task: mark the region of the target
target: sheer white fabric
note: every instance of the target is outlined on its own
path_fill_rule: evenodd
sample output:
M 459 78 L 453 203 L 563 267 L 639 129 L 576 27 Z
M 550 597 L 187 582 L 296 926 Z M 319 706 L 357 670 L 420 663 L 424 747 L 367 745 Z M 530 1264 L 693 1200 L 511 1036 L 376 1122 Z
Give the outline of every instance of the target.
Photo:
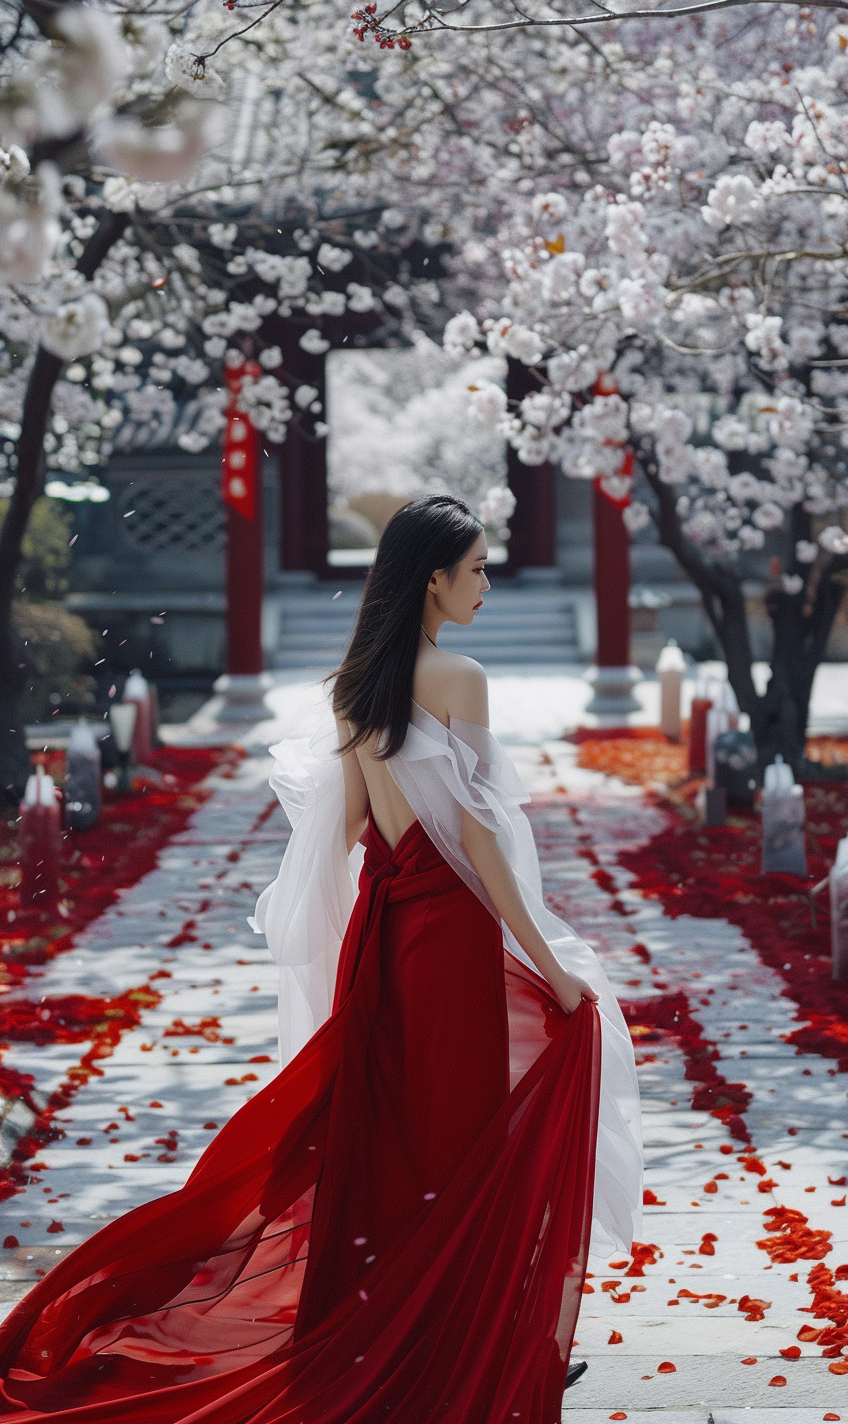
M 598 994 L 602 1033 L 602 1073 L 592 1241 L 593 1255 L 628 1249 L 640 1225 L 642 1164 L 639 1101 L 632 1044 L 624 1019 L 602 967 L 592 949 L 546 907 L 532 829 L 520 806 L 529 798 L 507 756 L 487 728 L 452 718 L 450 730 L 413 702 L 408 735 L 400 752 L 386 765 L 428 835 L 451 866 L 494 915 L 496 911 L 461 845 L 462 814 L 465 810 L 493 831 L 516 877 L 530 913 L 561 965 L 585 979 Z M 346 856 L 343 777 L 334 722 L 307 741 L 286 741 L 270 749 L 277 761 L 270 780 L 294 828 L 277 878 L 257 902 L 254 929 L 266 934 L 271 955 L 280 966 L 280 1064 L 288 1063 L 329 1014 L 341 942 L 354 901 L 362 851 Z M 517 960 L 534 967 L 505 925 L 505 946 Z
M 257 933 L 265 933 L 270 954 L 280 969 L 278 1026 L 281 1068 L 292 1059 L 330 1014 L 341 944 L 355 899 L 364 850 L 359 845 L 349 858 L 346 852 L 344 782 L 335 723 L 326 707 L 324 722 L 310 739 L 289 739 L 269 748 L 276 761 L 269 781 L 293 828 L 278 876 L 259 897 L 251 924 Z

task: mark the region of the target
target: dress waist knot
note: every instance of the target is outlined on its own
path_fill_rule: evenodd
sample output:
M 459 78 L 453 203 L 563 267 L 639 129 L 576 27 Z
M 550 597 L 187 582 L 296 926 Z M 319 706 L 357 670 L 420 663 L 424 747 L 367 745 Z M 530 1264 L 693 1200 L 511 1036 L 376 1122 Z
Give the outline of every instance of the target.
M 360 890 L 365 891 L 372 904 L 384 882 L 389 882 L 379 899 L 391 902 L 437 893 L 454 887 L 459 878 L 434 845 L 418 821 L 413 822 L 393 849 L 387 844 L 369 811 L 369 819 L 364 838 L 365 856 L 360 881 Z

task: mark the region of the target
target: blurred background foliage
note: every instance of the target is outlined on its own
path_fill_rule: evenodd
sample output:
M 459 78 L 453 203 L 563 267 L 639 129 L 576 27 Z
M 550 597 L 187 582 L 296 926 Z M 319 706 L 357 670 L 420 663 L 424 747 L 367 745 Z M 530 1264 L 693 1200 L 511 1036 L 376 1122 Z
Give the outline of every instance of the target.
M 67 611 L 61 600 L 67 589 L 73 517 L 71 511 L 58 501 L 43 496 L 34 506 L 23 544 L 23 558 L 17 575 L 17 594 L 13 608 L 13 627 L 19 641 L 19 651 L 25 677 L 22 711 L 24 723 L 43 722 L 55 716 L 75 716 L 93 709 L 95 681 L 92 672 L 98 646 L 96 635 L 80 617 Z M 5 514 L 8 500 L 0 500 L 0 524 Z

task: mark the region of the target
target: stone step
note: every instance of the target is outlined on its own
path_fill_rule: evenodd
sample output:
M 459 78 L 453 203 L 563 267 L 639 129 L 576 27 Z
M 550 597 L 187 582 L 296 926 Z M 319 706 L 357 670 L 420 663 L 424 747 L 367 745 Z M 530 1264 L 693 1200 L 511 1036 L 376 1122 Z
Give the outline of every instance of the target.
M 484 609 L 472 626 L 463 631 L 485 634 L 508 629 L 525 633 L 530 629 L 535 637 L 549 632 L 556 636 L 575 627 L 575 616 L 573 608 L 567 605 L 561 608 L 544 607 L 539 609 L 507 608 Z M 355 612 L 344 607 L 338 612 L 334 609 L 296 609 L 281 609 L 280 620 L 282 630 L 320 633 L 327 630 L 350 629 L 354 620 Z M 445 625 L 443 632 L 453 634 L 460 630 L 455 626 Z
M 469 627 L 445 626 L 440 639 L 446 648 L 492 665 L 573 662 L 579 658 L 576 613 L 572 602 L 562 589 L 552 586 L 548 588 L 495 588 L 487 595 L 484 613 Z M 343 655 L 354 623 L 362 587 L 355 585 L 342 588 L 335 597 L 326 588 L 289 589 L 273 598 L 276 623 L 276 645 L 269 658 L 274 668 L 320 667 L 339 661 Z
M 562 641 L 529 642 L 499 637 L 484 641 L 479 639 L 441 639 L 442 645 L 447 649 L 491 665 L 571 664 L 580 660 L 576 642 Z M 331 661 L 339 661 L 344 654 L 347 639 L 323 641 L 319 643 L 313 639 L 286 638 L 271 657 L 271 666 L 276 669 L 307 668 L 318 668 Z

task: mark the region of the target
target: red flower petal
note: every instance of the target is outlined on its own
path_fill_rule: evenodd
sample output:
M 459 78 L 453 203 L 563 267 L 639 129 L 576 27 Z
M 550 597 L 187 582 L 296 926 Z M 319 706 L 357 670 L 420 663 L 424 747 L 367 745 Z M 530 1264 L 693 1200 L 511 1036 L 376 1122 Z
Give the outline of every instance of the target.
M 19 1246 L 19 1240 L 13 1235 L 7 1235 L 3 1241 L 3 1247 L 6 1249 L 12 1249 Z
M 619 1331 L 612 1330 L 608 1341 L 608 1345 L 615 1345 L 623 1342 L 623 1338 Z
M 671 1361 L 664 1361 L 659 1364 L 657 1368 L 657 1373 L 664 1374 L 668 1374 L 676 1372 L 676 1367 Z
M 755 1365 L 758 1361 L 756 1357 L 747 1357 L 740 1362 L 744 1365 Z
M 828 1371 L 836 1375 L 848 1375 L 848 1359 L 843 1358 L 832 1360 L 828 1366 Z
M 628 1416 L 624 1411 L 617 1411 L 609 1416 L 609 1419 L 615 1421 L 626 1420 Z
M 781 1387 L 785 1386 L 787 1382 L 785 1377 L 781 1375 L 775 1375 L 769 1382 L 769 1386 Z
M 47 1234 L 54 1234 L 63 1232 L 65 1228 L 61 1222 L 53 1220 L 47 1227 Z
M 795 1359 L 799 1358 L 801 1354 L 800 1347 L 796 1346 L 791 1346 L 779 1350 L 779 1352 L 785 1359 Z

